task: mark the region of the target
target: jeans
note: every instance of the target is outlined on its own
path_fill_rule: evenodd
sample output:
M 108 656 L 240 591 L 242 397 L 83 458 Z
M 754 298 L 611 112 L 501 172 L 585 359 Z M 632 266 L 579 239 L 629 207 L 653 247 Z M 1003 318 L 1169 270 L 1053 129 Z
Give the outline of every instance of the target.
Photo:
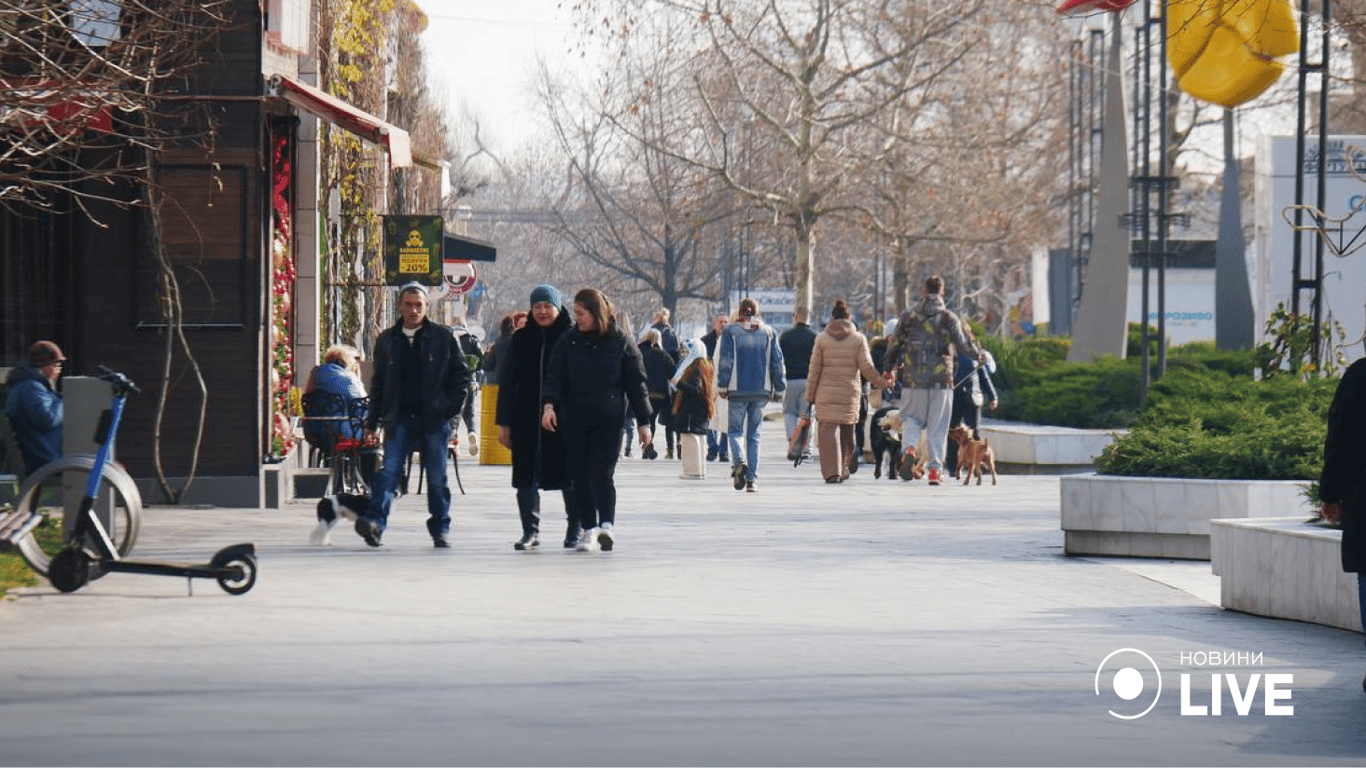
M 447 448 L 451 433 L 451 423 L 444 422 L 430 432 L 423 431 L 421 416 L 403 416 L 385 433 L 383 465 L 376 475 L 366 517 L 374 521 L 382 533 L 385 529 L 390 510 L 406 459 L 415 451 L 422 451 L 422 467 L 427 479 L 428 532 L 433 538 L 448 535 L 450 523 L 449 509 L 451 497 L 447 474 Z
M 728 451 L 727 444 L 727 439 L 719 430 L 708 430 L 707 435 L 707 449 L 709 456 L 714 453 L 723 456 Z
M 802 414 L 806 411 L 807 405 L 805 401 L 806 379 L 787 379 L 783 400 L 783 414 L 785 430 L 785 435 L 790 439 Z
M 899 411 L 903 419 L 902 440 L 903 447 L 918 446 L 922 428 L 926 433 L 926 465 L 928 469 L 939 470 L 943 468 L 948 433 L 952 399 L 952 390 L 948 388 L 928 389 L 904 388 Z
M 746 480 L 751 482 L 756 480 L 759 455 L 760 429 L 766 399 L 740 398 L 730 397 L 729 402 L 729 429 L 728 440 L 730 448 L 732 464 L 739 464 L 743 454 L 746 467 Z M 742 433 L 745 437 L 745 451 L 741 453 L 740 440 Z
M 1357 577 L 1358 589 L 1359 605 L 1364 624 L 1366 624 L 1366 572 L 1358 572 Z

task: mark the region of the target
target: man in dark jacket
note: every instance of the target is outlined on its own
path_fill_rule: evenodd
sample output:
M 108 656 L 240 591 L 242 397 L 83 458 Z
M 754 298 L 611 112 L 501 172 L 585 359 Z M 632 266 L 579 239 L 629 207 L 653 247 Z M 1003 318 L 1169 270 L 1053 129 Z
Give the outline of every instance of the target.
M 61 457 L 63 450 L 62 442 L 64 409 L 62 395 L 55 389 L 66 359 L 58 346 L 49 340 L 35 342 L 28 352 L 26 363 L 13 369 L 8 377 L 5 410 L 21 452 L 25 473 L 31 474 L 46 463 Z
M 466 434 L 466 446 L 470 455 L 474 456 L 478 454 L 478 439 L 474 419 L 474 402 L 479 385 L 477 379 L 482 368 L 484 353 L 479 341 L 470 331 L 463 316 L 457 316 L 452 324 L 451 329 L 461 353 L 465 358 L 466 365 L 470 375 L 469 391 L 460 415 L 452 426 L 454 439 L 459 442 L 461 421 L 463 421 Z
M 670 311 L 666 308 L 660 308 L 654 315 L 651 327 L 660 333 L 660 340 L 659 345 L 669 356 L 675 360 L 679 359 L 682 347 L 677 335 L 669 323 L 670 317 Z
M 365 422 L 367 437 L 372 437 L 377 426 L 384 426 L 384 464 L 376 476 L 367 513 L 356 520 L 356 531 L 371 546 L 379 546 L 405 459 L 415 451 L 422 451 L 424 471 L 428 480 L 428 531 L 436 548 L 448 548 L 450 491 L 447 482 L 447 448 L 451 433 L 451 420 L 459 414 L 468 394 L 469 373 L 466 361 L 450 329 L 427 319 L 428 295 L 424 286 L 414 282 L 403 285 L 399 294 L 400 321 L 380 335 L 375 344 L 374 371 L 370 386 L 371 408 Z
M 1366 359 L 1359 359 L 1349 366 L 1339 383 L 1328 412 L 1327 427 L 1319 489 L 1323 515 L 1327 520 L 1339 522 L 1343 531 L 1340 547 L 1341 566 L 1343 571 L 1357 573 L 1358 595 L 1362 616 L 1366 618 L 1366 474 L 1361 470 L 1366 464 Z
M 808 325 L 809 311 L 806 307 L 796 307 L 793 314 L 794 325 L 779 336 L 779 345 L 784 359 L 786 386 L 784 391 L 783 412 L 786 435 L 790 438 L 805 408 L 806 381 L 812 352 L 817 334 Z

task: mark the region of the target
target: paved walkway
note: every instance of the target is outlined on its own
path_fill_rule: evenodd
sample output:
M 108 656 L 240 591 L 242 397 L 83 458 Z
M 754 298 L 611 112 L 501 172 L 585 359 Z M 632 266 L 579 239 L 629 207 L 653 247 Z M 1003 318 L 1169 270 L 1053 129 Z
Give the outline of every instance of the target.
M 456 496 L 454 549 L 435 552 L 424 535 L 422 497 L 400 499 L 383 549 L 373 551 L 340 526 L 332 548 L 311 547 L 312 505 L 300 503 L 278 512 L 151 507 L 136 554 L 147 559 L 204 559 L 221 546 L 249 539 L 260 547 L 261 578 L 251 594 L 231 598 L 210 582 L 196 582 L 192 598 L 178 579 L 113 574 L 72 595 L 28 589 L 0 606 L 0 763 L 7 765 L 1361 765 L 1366 758 L 1366 694 L 1361 693 L 1362 639 L 1355 633 L 1222 611 L 1217 605 L 1217 581 L 1205 564 L 1062 557 L 1057 476 L 1003 476 L 999 486 L 929 486 L 873 479 L 868 466 L 845 485 L 826 486 L 815 467 L 781 462 L 780 424 L 768 424 L 759 494 L 736 493 L 718 464 L 707 481 L 679 481 L 677 462 L 628 460 L 619 468 L 618 550 L 606 555 L 562 551 L 558 497 L 546 497 L 548 547 L 526 555 L 510 549 L 519 529 L 506 467 L 461 466 L 468 496 Z M 1265 664 L 1216 672 L 1294 674 L 1291 717 L 1265 716 L 1259 694 L 1249 715 L 1239 717 L 1226 693 L 1221 716 L 1182 717 L 1179 675 L 1194 671 L 1192 702 L 1210 704 L 1209 670 L 1180 668 L 1180 653 L 1212 650 L 1260 653 Z M 1152 684 L 1132 703 L 1093 688 L 1101 659 L 1121 647 L 1144 650 L 1161 666 L 1162 693 L 1150 715 L 1125 722 L 1107 712 L 1151 700 Z

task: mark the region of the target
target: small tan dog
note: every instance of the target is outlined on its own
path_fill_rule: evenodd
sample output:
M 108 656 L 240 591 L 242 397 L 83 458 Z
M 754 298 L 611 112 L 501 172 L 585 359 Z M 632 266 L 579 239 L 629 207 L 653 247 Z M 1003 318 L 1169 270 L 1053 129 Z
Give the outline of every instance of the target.
M 994 452 L 986 439 L 973 439 L 971 429 L 961 424 L 950 429 L 949 436 L 958 446 L 958 459 L 955 479 L 967 469 L 963 484 L 968 486 L 975 474 L 979 486 L 982 482 L 982 469 L 987 467 L 992 477 L 992 484 L 996 485 L 998 481 L 995 463 Z

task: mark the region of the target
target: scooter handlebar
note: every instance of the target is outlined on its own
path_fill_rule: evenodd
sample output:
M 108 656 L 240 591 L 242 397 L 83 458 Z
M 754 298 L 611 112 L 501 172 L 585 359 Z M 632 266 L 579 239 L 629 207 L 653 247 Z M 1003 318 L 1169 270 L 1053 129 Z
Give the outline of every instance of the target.
M 97 366 L 101 373 L 97 378 L 111 383 L 118 389 L 128 392 L 141 392 L 135 383 L 124 374 L 113 370 L 103 365 Z

